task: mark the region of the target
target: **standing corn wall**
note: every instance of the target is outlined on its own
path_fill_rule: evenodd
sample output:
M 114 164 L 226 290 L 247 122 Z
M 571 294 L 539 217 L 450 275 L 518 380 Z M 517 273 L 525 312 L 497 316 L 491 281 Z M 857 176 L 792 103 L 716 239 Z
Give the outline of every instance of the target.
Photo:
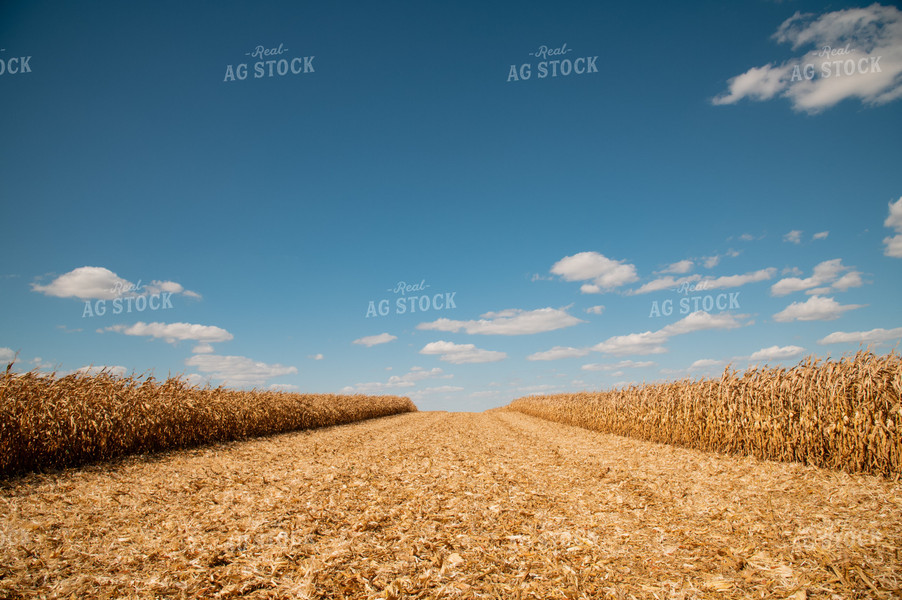
M 902 474 L 902 360 L 896 353 L 879 357 L 867 351 L 840 360 L 821 362 L 811 356 L 792 368 L 755 368 L 740 374 L 727 368 L 719 380 L 686 380 L 670 383 L 636 386 L 614 391 L 525 397 L 513 401 L 508 408 L 533 416 L 603 432 L 711 451 L 785 461 L 797 461 L 822 467 L 894 477 Z
M 161 451 L 303 429 L 334 425 L 418 410 L 408 397 L 314 394 L 199 388 L 175 377 L 159 383 L 151 377 L 115 377 L 105 373 L 90 375 L 78 373 L 58 378 L 33 372 L 21 374 L 12 372 L 10 364 L 0 378 L 0 477 L 31 470 L 67 467 L 129 454 Z

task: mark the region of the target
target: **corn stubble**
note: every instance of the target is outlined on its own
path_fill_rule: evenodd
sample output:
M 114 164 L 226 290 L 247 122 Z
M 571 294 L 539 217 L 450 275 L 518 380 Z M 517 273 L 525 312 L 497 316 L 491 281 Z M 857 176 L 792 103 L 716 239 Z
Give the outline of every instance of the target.
M 760 459 L 798 462 L 839 470 L 898 478 L 902 471 L 902 358 L 894 353 L 883 356 L 861 351 L 837 361 L 822 361 L 810 356 L 793 368 L 753 368 L 740 374 L 727 367 L 719 379 L 685 380 L 669 383 L 632 386 L 618 390 L 517 398 L 508 408 L 541 418 L 603 432 L 720 453 L 753 456 Z
M 418 410 L 409 398 L 393 396 L 306 394 L 253 390 L 247 391 L 193 386 L 177 376 L 163 381 L 141 376 L 117 377 L 105 372 L 92 375 L 80 373 L 59 377 L 30 372 L 21 374 L 13 372 L 10 364 L 0 378 L 0 478 L 31 470 L 64 468 L 136 453 L 147 453 L 241 439 L 290 431 L 336 425 Z

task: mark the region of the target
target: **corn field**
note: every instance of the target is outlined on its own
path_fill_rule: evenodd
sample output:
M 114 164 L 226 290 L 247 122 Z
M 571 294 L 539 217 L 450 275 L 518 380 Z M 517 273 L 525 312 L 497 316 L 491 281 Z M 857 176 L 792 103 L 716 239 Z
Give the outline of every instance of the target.
M 898 478 L 902 470 L 902 358 L 894 352 L 883 357 L 862 351 L 837 361 L 823 361 L 810 356 L 793 368 L 753 368 L 740 374 L 727 367 L 719 379 L 686 380 L 629 387 L 619 390 L 525 397 L 513 401 L 508 408 L 530 415 L 597 431 L 709 451 L 781 461 L 796 461 L 821 467 Z
M 255 390 L 245 391 L 194 386 L 177 377 L 158 382 L 152 377 L 118 377 L 105 373 L 91 375 L 79 373 L 59 377 L 32 372 L 17 375 L 10 364 L 0 378 L 0 477 L 32 470 L 63 468 L 135 453 L 146 453 L 345 423 L 418 410 L 407 397 L 320 394 L 316 395 Z

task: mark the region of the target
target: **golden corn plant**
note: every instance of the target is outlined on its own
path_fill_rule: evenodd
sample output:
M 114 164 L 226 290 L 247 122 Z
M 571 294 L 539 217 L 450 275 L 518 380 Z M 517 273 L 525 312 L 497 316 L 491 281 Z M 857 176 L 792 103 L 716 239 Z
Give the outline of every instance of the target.
M 509 408 L 538 417 L 603 432 L 710 451 L 782 461 L 795 461 L 835 469 L 897 478 L 902 472 L 902 358 L 894 352 L 881 357 L 865 350 L 837 361 L 822 361 L 810 356 L 791 368 L 756 368 L 740 373 L 727 367 L 719 379 L 686 380 L 629 387 L 618 390 L 524 397 L 511 402 Z
M 140 376 L 118 377 L 106 372 L 95 374 L 76 373 L 59 377 L 36 372 L 14 373 L 11 363 L 0 377 L 0 477 L 31 470 L 66 467 L 136 453 L 144 453 L 240 439 L 289 431 L 335 425 L 417 410 L 411 400 L 405 397 L 290 393 L 258 390 L 246 391 L 195 386 L 176 376 L 162 381 Z

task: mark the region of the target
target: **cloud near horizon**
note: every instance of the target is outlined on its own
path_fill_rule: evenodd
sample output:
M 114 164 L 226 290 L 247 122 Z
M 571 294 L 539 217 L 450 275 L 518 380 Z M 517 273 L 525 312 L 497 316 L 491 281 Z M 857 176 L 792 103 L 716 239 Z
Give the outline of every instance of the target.
M 493 351 L 481 349 L 472 344 L 457 344 L 450 342 L 442 340 L 426 344 L 420 351 L 421 354 L 430 355 L 439 355 L 440 360 L 454 364 L 468 364 L 494 362 L 500 361 L 507 358 L 507 354 L 503 352 Z
M 230 356 L 210 354 L 197 354 L 190 357 L 185 361 L 186 365 L 195 367 L 200 371 L 215 379 L 220 380 L 222 384 L 235 387 L 262 387 L 268 379 L 272 377 L 294 374 L 298 372 L 296 367 L 277 364 L 272 365 L 242 356 Z
M 186 340 L 193 340 L 206 343 L 227 341 L 233 339 L 233 335 L 224 329 L 214 326 L 185 323 L 165 323 L 159 322 L 145 323 L 140 321 L 132 325 L 116 325 L 107 327 L 97 332 L 110 331 L 132 336 L 144 336 L 163 339 L 169 343 Z M 201 346 L 201 351 L 206 352 L 205 348 Z
M 420 323 L 416 328 L 420 330 L 430 330 L 448 332 L 456 332 L 463 330 L 469 334 L 492 335 L 525 335 L 557 330 L 586 322 L 567 313 L 565 309 L 543 308 L 535 310 L 508 309 L 496 312 L 489 312 L 481 315 L 482 319 L 465 321 L 442 318 L 432 322 Z

